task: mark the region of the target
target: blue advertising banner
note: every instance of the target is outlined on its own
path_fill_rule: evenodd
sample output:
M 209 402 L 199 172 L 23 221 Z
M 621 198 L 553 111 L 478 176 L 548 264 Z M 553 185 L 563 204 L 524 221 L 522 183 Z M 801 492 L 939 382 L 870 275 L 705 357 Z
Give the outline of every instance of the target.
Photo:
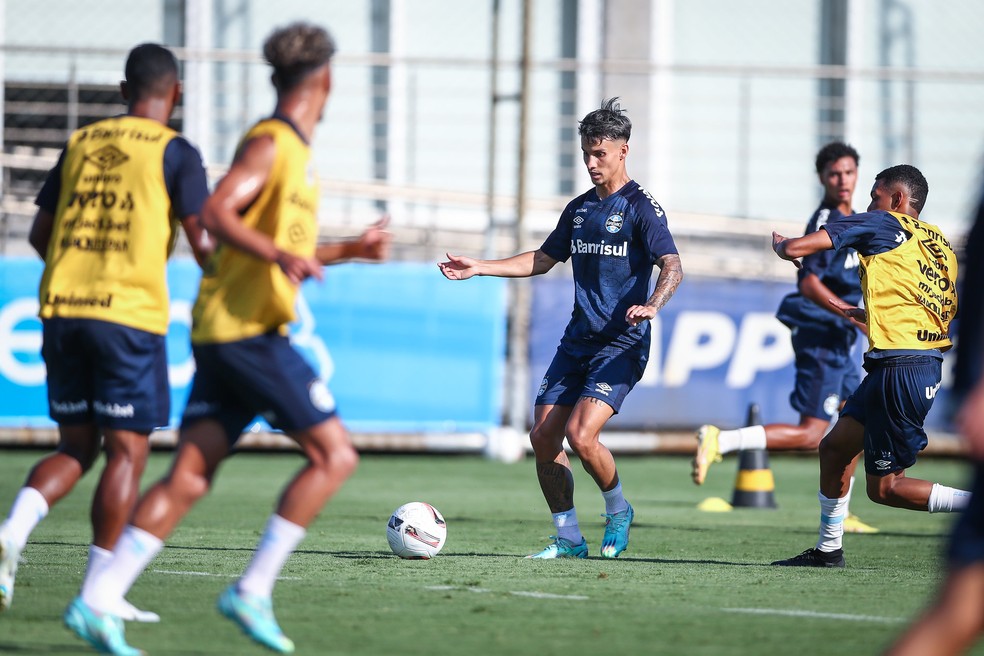
M 794 380 L 793 354 L 788 329 L 773 316 L 782 297 L 794 289 L 793 284 L 710 278 L 688 278 L 652 323 L 653 341 L 646 373 L 625 401 L 619 414 L 611 420 L 610 426 L 622 429 L 691 429 L 708 422 L 730 428 L 744 425 L 749 405 L 758 404 L 763 422 L 798 422 L 798 414 L 788 406 Z M 543 278 L 534 282 L 530 353 L 530 399 L 534 397 L 570 317 L 573 304 L 573 284 L 570 278 Z M 928 428 L 945 428 L 948 424 L 948 402 L 945 391 L 949 386 L 952 357 L 949 353 L 944 365 L 944 382 L 927 421 Z M 859 361 L 868 342 L 860 335 L 856 348 Z
M 506 286 L 502 280 L 481 277 L 466 284 L 449 284 L 432 264 L 392 263 L 379 265 L 348 264 L 325 269 L 325 281 L 304 283 L 298 304 L 298 321 L 291 326 L 291 339 L 328 382 L 345 423 L 355 431 L 479 431 L 500 424 L 505 342 Z M 52 426 L 47 411 L 44 364 L 40 357 L 41 331 L 36 294 L 42 267 L 39 261 L 27 259 L 0 260 L 0 426 Z M 193 261 L 177 260 L 169 264 L 168 277 L 172 300 L 171 322 L 167 339 L 172 400 L 172 425 L 177 425 L 195 368 L 189 343 L 191 309 L 197 291 L 199 272 Z

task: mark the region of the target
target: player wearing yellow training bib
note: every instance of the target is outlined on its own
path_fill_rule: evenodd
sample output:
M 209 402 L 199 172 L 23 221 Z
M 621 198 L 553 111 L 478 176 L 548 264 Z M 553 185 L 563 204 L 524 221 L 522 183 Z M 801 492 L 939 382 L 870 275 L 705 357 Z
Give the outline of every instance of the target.
M 169 312 L 165 267 L 176 224 L 180 219 L 197 254 L 202 244 L 198 215 L 208 192 L 204 168 L 198 151 L 167 124 L 180 95 L 177 60 L 166 48 L 146 43 L 130 51 L 121 88 L 128 105 L 127 114 L 95 122 L 74 132 L 37 197 L 38 210 L 29 239 L 45 264 L 38 295 L 43 328 L 42 355 L 46 365 L 49 412 L 59 429 L 59 451 L 37 463 L 0 528 L 0 611 L 10 606 L 18 554 L 35 526 L 53 504 L 69 492 L 106 447 L 107 461 L 92 503 L 93 538 L 83 589 L 91 585 L 92 574 L 107 561 L 135 503 L 153 428 L 167 424 L 170 405 L 165 344 Z M 156 615 L 139 611 L 121 600 L 115 612 L 128 619 L 153 621 Z
M 207 489 L 219 463 L 230 454 L 243 429 L 259 415 L 294 439 L 307 457 L 307 464 L 288 484 L 244 575 L 219 597 L 219 611 L 238 624 L 252 639 L 277 652 L 290 653 L 295 646 L 281 631 L 272 612 L 271 592 L 280 570 L 318 512 L 356 467 L 357 457 L 327 388 L 286 337 L 286 324 L 293 320 L 297 286 L 308 277 L 321 278 L 322 266 L 356 257 L 378 261 L 387 257 L 390 238 L 381 222 L 369 228 L 360 238 L 336 244 L 316 246 L 318 189 L 312 172 L 310 143 L 330 89 L 334 43 L 323 29 L 303 22 L 275 31 L 264 45 L 264 55 L 274 70 L 277 104 L 273 117 L 257 124 L 246 134 L 229 171 L 203 209 L 202 222 L 221 243 L 206 266 L 195 308 L 192 340 L 197 369 L 183 419 L 178 449 L 170 474 L 150 489 L 137 507 L 111 562 L 97 578 L 99 585 L 77 602 L 81 612 L 88 613 L 98 649 L 115 643 L 134 653 L 113 621 L 114 610 L 127 589 L 163 546 L 163 540 Z
M 823 249 L 853 247 L 861 260 L 860 276 L 865 309 L 858 309 L 833 298 L 830 303 L 848 315 L 867 324 L 869 345 L 865 358 L 866 377 L 848 399 L 834 428 L 820 444 L 820 536 L 815 548 L 773 564 L 789 566 L 844 567 L 842 536 L 850 478 L 848 467 L 860 451 L 864 453 L 868 495 L 874 502 L 896 507 L 933 512 L 951 512 L 965 507 L 970 497 L 967 492 L 904 475 L 928 441 L 923 425 L 941 384 L 942 353 L 951 347 L 948 331 L 957 306 L 956 290 L 957 262 L 950 244 L 938 227 L 918 218 L 928 195 L 928 183 L 916 167 L 901 165 L 884 170 L 876 176 L 868 211 L 826 225 L 823 230 L 794 240 L 774 234 L 774 249 L 780 257 L 791 260 Z

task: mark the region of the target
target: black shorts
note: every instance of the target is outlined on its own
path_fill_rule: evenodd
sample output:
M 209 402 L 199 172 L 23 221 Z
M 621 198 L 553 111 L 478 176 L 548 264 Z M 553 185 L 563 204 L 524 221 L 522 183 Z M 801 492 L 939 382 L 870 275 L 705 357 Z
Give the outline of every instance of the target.
M 287 337 L 274 333 L 229 343 L 193 345 L 196 371 L 182 421 L 183 428 L 203 419 L 213 419 L 222 424 L 230 444 L 235 443 L 243 431 L 257 416 L 261 416 L 273 427 L 286 432 L 299 431 L 321 423 L 336 414 L 335 401 L 327 387 L 310 366 L 291 345 Z

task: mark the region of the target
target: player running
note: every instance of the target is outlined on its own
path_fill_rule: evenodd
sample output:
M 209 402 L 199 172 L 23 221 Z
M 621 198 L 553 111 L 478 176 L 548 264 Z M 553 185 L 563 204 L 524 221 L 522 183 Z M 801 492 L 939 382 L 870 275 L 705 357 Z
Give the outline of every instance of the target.
M 201 156 L 195 147 L 167 125 L 181 92 L 177 60 L 165 47 L 149 43 L 136 46 L 128 55 L 121 90 L 128 113 L 99 121 L 73 132 L 37 197 L 38 211 L 30 231 L 30 243 L 45 262 L 39 293 L 50 417 L 59 425 L 58 450 L 35 464 L 0 529 L 0 612 L 11 607 L 18 559 L 32 531 L 54 505 L 71 491 L 105 448 L 106 463 L 92 502 L 93 537 L 82 587 L 89 588 L 94 575 L 107 563 L 137 499 L 152 430 L 169 422 L 170 407 L 165 340 L 170 315 L 165 265 L 176 237 L 179 219 L 198 258 L 203 257 L 205 247 L 197 215 L 209 191 Z M 160 618 L 122 601 L 115 612 L 128 619 L 153 622 Z
M 272 611 L 272 588 L 283 566 L 320 510 L 355 470 L 359 458 L 336 411 L 333 395 L 287 339 L 287 324 L 295 320 L 294 307 L 299 284 L 308 277 L 322 278 L 322 265 L 357 258 L 380 260 L 387 258 L 391 238 L 380 223 L 367 230 L 360 238 L 337 244 L 316 246 L 319 187 L 312 170 L 311 141 L 331 88 L 331 60 L 336 46 L 325 30 L 304 22 L 276 30 L 264 44 L 264 57 L 273 66 L 277 100 L 273 116 L 254 125 L 244 137 L 231 168 L 203 208 L 202 222 L 221 242 L 207 265 L 193 312 L 192 342 L 197 369 L 181 426 L 180 442 L 170 472 L 142 497 L 108 564 L 90 589 L 73 601 L 64 615 L 68 626 L 98 649 L 124 655 L 141 653 L 126 643 L 114 611 L 120 599 L 163 547 L 163 541 L 210 487 L 217 468 L 230 453 L 244 428 L 259 414 L 296 441 L 308 461 L 286 487 L 244 574 L 220 595 L 217 608 L 257 642 L 277 652 L 291 653 L 295 644 L 282 633 Z
M 724 454 L 748 449 L 791 450 L 815 450 L 844 401 L 860 382 L 860 367 L 853 353 L 859 330 L 866 333 L 867 327 L 848 316 L 827 301 L 836 297 L 848 305 L 857 305 L 861 298 L 857 251 L 848 247 L 835 250 L 823 250 L 805 257 L 798 273 L 797 290 L 783 298 L 776 317 L 790 329 L 796 369 L 794 388 L 790 396 L 790 404 L 800 415 L 799 425 L 783 424 L 757 425 L 723 431 L 712 425 L 701 426 L 697 434 L 698 445 L 693 463 L 693 480 L 698 485 L 703 484 L 712 463 L 719 462 Z M 806 226 L 805 235 L 853 214 L 852 201 L 857 179 L 859 156 L 854 148 L 841 142 L 833 142 L 820 149 L 815 160 L 815 168 L 824 192 L 823 199 Z M 848 513 L 845 523 L 845 532 L 874 533 L 878 530 L 864 523 L 856 516 Z M 856 461 L 850 466 L 852 485 Z
M 865 309 L 849 306 L 834 297 L 829 300 L 844 313 L 867 324 L 869 348 L 865 356 L 866 377 L 848 400 L 835 426 L 820 444 L 820 525 L 817 545 L 794 557 L 772 563 L 783 566 L 844 567 L 842 541 L 850 481 L 850 464 L 863 452 L 869 498 L 883 505 L 933 512 L 952 512 L 964 508 L 969 500 L 968 492 L 906 476 L 906 470 L 916 463 L 917 454 L 928 444 L 923 424 L 941 383 L 942 353 L 951 347 L 948 329 L 957 307 L 956 289 L 957 263 L 951 246 L 938 227 L 918 219 L 930 189 L 920 170 L 906 164 L 885 169 L 876 176 L 867 213 L 846 217 L 804 237 L 789 239 L 774 233 L 774 249 L 779 257 L 793 261 L 822 250 L 850 246 L 858 251 L 861 261 L 861 280 Z
M 569 203 L 555 228 L 539 249 L 500 260 L 480 260 L 448 254 L 448 261 L 437 265 L 449 280 L 463 280 L 478 275 L 522 277 L 544 274 L 559 262 L 571 259 L 575 289 L 574 311 L 555 356 L 542 381 L 536 398 L 534 423 L 530 436 L 534 451 L 537 476 L 556 528 L 555 541 L 531 558 L 588 557 L 588 544 L 581 532 L 574 504 L 574 476 L 563 444 L 565 438 L 603 494 L 606 508 L 601 557 L 616 558 L 627 548 L 634 509 L 625 499 L 613 456 L 600 441 L 600 432 L 644 373 L 652 334 L 649 322 L 668 301 L 684 278 L 680 260 L 662 208 L 625 170 L 631 124 L 614 97 L 584 117 L 579 126 L 583 158 L 594 188 Z M 661 268 L 653 293 L 649 292 L 653 266 Z

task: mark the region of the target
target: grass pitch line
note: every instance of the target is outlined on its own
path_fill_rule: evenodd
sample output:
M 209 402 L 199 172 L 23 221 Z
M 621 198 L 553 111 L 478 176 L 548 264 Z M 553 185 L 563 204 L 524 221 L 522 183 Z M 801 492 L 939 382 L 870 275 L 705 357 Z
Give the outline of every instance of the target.
M 721 608 L 725 612 L 767 615 L 774 615 L 811 618 L 882 623 L 899 623 L 907 621 L 907 618 L 899 618 L 875 616 L 817 612 L 809 611 L 758 608 Z
M 207 572 L 186 571 L 162 570 L 155 569 L 150 571 L 153 573 L 170 575 L 189 576 L 214 577 L 231 579 L 238 578 L 239 574 L 219 574 Z M 303 580 L 303 577 L 292 577 L 282 576 L 275 579 L 279 581 L 290 580 Z
M 505 594 L 517 596 L 541 599 L 560 600 L 570 600 L 577 601 L 588 600 L 589 596 L 577 595 L 565 595 L 532 591 L 506 591 Z M 494 593 L 494 590 L 471 586 L 437 585 L 435 586 L 427 586 L 423 589 L 434 591 L 442 591 L 461 590 L 480 594 L 489 593 Z

